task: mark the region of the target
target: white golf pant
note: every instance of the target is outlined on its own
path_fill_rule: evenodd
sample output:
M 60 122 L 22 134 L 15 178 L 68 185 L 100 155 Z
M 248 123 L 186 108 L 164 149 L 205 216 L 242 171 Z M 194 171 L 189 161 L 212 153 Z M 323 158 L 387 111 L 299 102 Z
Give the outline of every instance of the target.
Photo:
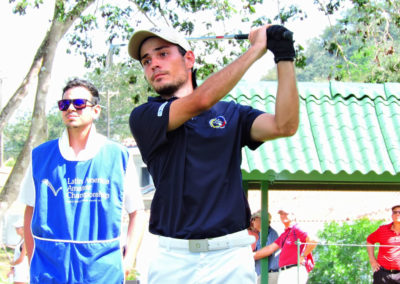
M 299 272 L 297 266 L 292 267 L 288 269 L 279 271 L 278 282 L 278 284 L 304 284 L 306 283 L 308 278 L 308 274 L 306 268 L 302 265 L 300 265 L 299 270 Z M 299 277 L 299 282 L 298 280 Z
M 252 250 L 250 245 L 252 241 L 251 239 L 248 245 L 208 251 L 204 252 L 192 252 L 187 249 L 159 246 L 157 254 L 151 262 L 149 267 L 148 284 L 224 284 L 255 284 L 257 277 L 255 271 L 255 267 Z M 248 236 L 247 231 L 243 232 Z

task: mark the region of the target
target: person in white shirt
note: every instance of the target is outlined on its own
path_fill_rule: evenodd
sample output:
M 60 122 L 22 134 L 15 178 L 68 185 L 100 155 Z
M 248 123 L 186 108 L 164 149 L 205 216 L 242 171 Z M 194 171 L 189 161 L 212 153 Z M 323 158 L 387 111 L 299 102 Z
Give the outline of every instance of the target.
M 145 227 L 144 207 L 133 158 L 125 147 L 108 139 L 96 132 L 94 121 L 100 114 L 99 95 L 97 89 L 88 80 L 72 79 L 63 90 L 62 100 L 57 102 L 66 128 L 60 138 L 41 144 L 32 151 L 32 159 L 21 189 L 20 199 L 26 206 L 24 220 L 25 239 L 30 265 L 30 283 L 122 283 L 133 266 Z M 124 206 L 129 216 L 126 246 L 122 249 L 121 234 L 123 208 Z
M 24 241 L 23 219 L 21 218 L 14 223 L 14 225 L 16 232 L 21 238 L 15 247 L 13 259 L 10 263 L 11 267 L 9 274 L 8 272 L 8 277 L 12 277 L 14 284 L 20 284 L 29 283 L 29 267 L 28 260 L 26 252 L 26 247 Z

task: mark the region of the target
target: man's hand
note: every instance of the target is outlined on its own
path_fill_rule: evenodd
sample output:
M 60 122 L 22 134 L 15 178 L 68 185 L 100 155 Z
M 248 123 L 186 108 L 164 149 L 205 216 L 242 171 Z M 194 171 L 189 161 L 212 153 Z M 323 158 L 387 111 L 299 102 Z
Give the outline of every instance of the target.
M 267 28 L 271 25 L 266 25 L 261 27 L 251 30 L 249 34 L 248 38 L 253 49 L 257 49 L 259 53 L 258 58 L 262 57 L 266 52 L 267 50 L 266 42 L 267 40 L 267 34 L 266 32 Z
M 130 273 L 132 269 L 133 271 L 134 266 L 133 265 L 134 260 L 132 258 L 124 256 L 123 261 L 123 270 L 125 275 L 125 279 Z
M 305 256 L 304 255 L 300 255 L 300 257 L 299 261 L 300 265 L 303 265 L 304 267 L 305 263 Z
M 374 272 L 380 269 L 381 267 L 379 263 L 377 262 L 374 251 L 374 245 L 370 243 L 367 242 L 367 251 L 370 263 L 372 268 Z
M 269 34 L 269 38 L 267 40 L 267 47 L 274 55 L 274 60 L 276 64 L 280 61 L 294 61 L 295 55 L 294 43 L 293 39 L 284 36 L 285 33 L 292 33 L 288 29 L 282 26 L 278 25 L 273 25 L 268 27 L 267 34 L 267 38 Z
M 381 267 L 381 266 L 377 261 L 376 259 L 370 259 L 370 263 L 372 268 L 374 272 L 380 269 Z

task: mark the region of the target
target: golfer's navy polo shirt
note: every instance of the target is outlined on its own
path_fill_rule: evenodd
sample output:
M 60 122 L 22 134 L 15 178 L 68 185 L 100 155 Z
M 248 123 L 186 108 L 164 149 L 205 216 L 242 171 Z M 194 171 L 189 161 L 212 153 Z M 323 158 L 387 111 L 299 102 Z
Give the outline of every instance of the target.
M 130 117 L 130 128 L 143 158 L 153 178 L 156 190 L 151 206 L 150 225 L 150 232 L 159 235 L 177 238 L 192 239 L 210 238 L 224 235 L 245 229 L 249 226 L 250 212 L 247 200 L 242 187 L 241 164 L 241 147 L 246 146 L 252 149 L 257 148 L 261 143 L 250 140 L 250 129 L 255 118 L 263 112 L 258 110 L 231 102 L 219 102 L 209 110 L 191 119 L 175 130 L 167 132 L 170 105 L 174 98 L 167 101 L 158 97 L 150 98 L 148 102 L 134 109 Z

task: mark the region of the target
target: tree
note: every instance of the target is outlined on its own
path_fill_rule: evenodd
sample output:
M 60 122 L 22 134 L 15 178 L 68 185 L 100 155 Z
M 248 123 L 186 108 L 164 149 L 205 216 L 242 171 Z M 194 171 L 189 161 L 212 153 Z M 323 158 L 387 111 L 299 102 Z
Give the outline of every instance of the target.
M 47 138 L 46 140 L 52 140 L 58 138 L 62 133 L 62 132 L 65 128 L 64 124 L 61 117 L 59 109 L 55 107 L 50 110 L 46 117 L 46 119 L 48 127 Z
M 26 113 L 17 118 L 16 122 L 11 124 L 7 124 L 3 132 L 4 136 L 4 154 L 5 154 L 4 158 L 7 160 L 12 160 L 14 164 L 16 159 L 21 151 L 25 143 L 29 130 L 31 122 L 31 113 Z
M 31 119 L 32 115 L 31 111 L 20 115 L 15 119 L 16 122 L 7 124 L 4 130 L 4 139 L 5 159 L 13 161 L 13 165 L 16 159 L 23 148 L 28 135 L 31 124 Z M 52 108 L 49 112 L 46 117 L 47 123 L 49 127 L 49 130 L 47 134 L 46 140 L 50 140 L 58 138 L 62 132 L 65 127 L 62 121 L 61 117 L 57 108 Z
M 318 233 L 319 240 L 322 245 L 318 245 L 314 252 L 315 266 L 310 274 L 308 283 L 328 283 L 340 284 L 353 283 L 364 284 L 371 283 L 372 279 L 372 273 L 367 252 L 365 245 L 367 236 L 377 229 L 384 221 L 371 221 L 365 218 L 354 221 L 354 223 L 345 223 L 340 224 L 336 222 L 325 224 L 324 229 Z
M 342 69 L 344 74 L 345 72 L 351 76 L 352 69 L 361 69 L 368 70 L 365 82 L 384 82 L 390 80 L 395 80 L 399 78 L 398 75 L 393 78 L 389 72 L 394 72 L 398 73 L 400 69 L 398 48 L 400 48 L 399 39 L 400 17 L 399 13 L 400 5 L 399 1 L 385 1 L 381 0 L 371 1 L 359 0 L 354 2 L 354 8 L 349 10 L 340 22 L 343 26 L 340 32 L 344 35 L 343 44 L 351 45 L 355 38 L 359 40 L 361 44 L 353 54 L 352 58 L 347 59 L 342 53 L 341 45 L 338 41 L 336 45 L 329 44 L 328 51 L 339 53 L 346 63 Z M 363 58 L 365 56 L 374 58 L 366 64 Z M 385 69 L 389 69 L 388 73 Z
M 138 24 L 144 19 L 157 26 L 162 20 L 164 25 L 169 25 L 188 34 L 192 33 L 195 27 L 194 19 L 198 19 L 207 31 L 212 31 L 216 25 L 229 18 L 234 14 L 240 14 L 249 21 L 248 15 L 254 14 L 254 5 L 263 1 L 243 1 L 241 9 L 236 9 L 226 1 L 218 1 L 214 0 L 208 1 L 150 1 L 142 0 L 118 1 L 117 5 L 114 1 L 98 3 L 92 12 L 88 9 L 96 0 L 82 0 L 78 1 L 66 0 L 55 0 L 53 15 L 47 32 L 35 55 L 31 66 L 22 82 L 10 100 L 2 110 L 0 114 L 0 132 L 4 129 L 6 123 L 26 95 L 28 86 L 37 80 L 37 86 L 31 126 L 27 140 L 7 181 L 0 195 L 0 200 L 5 201 L 8 206 L 16 199 L 19 187 L 30 159 L 30 153 L 33 148 L 45 140 L 47 136 L 47 130 L 45 114 L 45 104 L 51 75 L 55 52 L 60 41 L 63 37 L 68 37 L 71 45 L 75 47 L 78 53 L 84 56 L 86 67 L 95 67 L 100 68 L 105 66 L 106 55 L 93 52 L 91 37 L 91 32 L 99 29 L 100 23 L 105 33 L 105 42 L 110 45 L 118 40 L 126 42 Z M 44 0 L 10 0 L 16 14 L 24 15 L 31 8 L 40 8 Z M 213 69 L 214 63 L 209 63 L 202 72 L 206 74 Z M 212 47 L 216 48 L 219 46 L 206 43 L 204 51 L 211 52 Z M 143 17 L 136 17 L 139 12 Z M 223 62 L 227 60 L 228 56 L 223 58 Z M 204 21 L 204 15 L 209 15 Z M 66 52 L 73 52 L 69 48 Z M 234 52 L 228 55 L 233 56 Z M 192 16 L 197 13 L 197 17 Z
M 85 77 L 96 85 L 100 93 L 102 110 L 100 118 L 96 122 L 96 126 L 98 131 L 116 141 L 121 142 L 125 139 L 131 137 L 128 120 L 133 107 L 146 101 L 148 96 L 156 95 L 145 79 L 141 67 L 136 64 L 132 67 L 119 63 L 114 65 L 87 73 Z M 4 131 L 6 159 L 15 160 L 22 149 L 28 135 L 31 122 L 32 113 L 24 113 L 15 119 L 16 123 L 7 124 Z M 53 107 L 49 112 L 46 117 L 48 128 L 46 140 L 58 139 L 65 128 L 58 107 Z M 107 93 L 111 102 L 107 105 Z
M 128 123 L 130 114 L 134 106 L 144 103 L 147 99 L 147 96 L 155 94 L 145 79 L 142 69 L 139 63 L 135 63 L 130 66 L 122 63 L 118 63 L 96 71 L 88 73 L 86 77 L 99 89 L 101 100 L 102 110 L 101 115 L 96 125 L 98 131 L 114 140 L 121 142 L 125 139 L 132 137 Z
M 354 5 L 346 11 L 336 24 L 327 28 L 320 39 L 314 39 L 305 53 L 307 67 L 297 73 L 300 81 L 313 81 L 333 79 L 343 81 L 352 81 L 377 83 L 390 82 L 398 82 L 400 78 L 400 55 L 398 51 L 400 47 L 400 18 L 399 13 L 400 3 L 392 1 L 361 1 L 353 1 Z M 321 8 L 327 15 L 331 15 L 333 10 L 337 9 L 342 1 L 334 1 L 331 9 L 327 6 Z
M 333 34 L 335 33 L 334 28 L 327 28 L 324 32 L 321 38 L 317 38 L 313 39 L 308 42 L 308 47 L 305 52 L 306 61 L 306 65 L 304 68 L 297 70 L 296 74 L 299 81 L 312 81 L 321 82 L 328 81 L 335 78 L 335 72 L 337 72 L 337 66 L 343 66 L 344 60 L 340 57 L 331 54 L 324 48 L 324 44 L 327 40 L 332 38 Z M 349 54 L 348 53 L 346 48 L 345 54 Z
M 20 182 L 24 176 L 32 148 L 44 141 L 47 136 L 47 131 L 45 113 L 45 104 L 51 75 L 55 52 L 59 43 L 62 38 L 68 38 L 70 46 L 66 52 L 76 52 L 85 58 L 85 66 L 99 70 L 105 67 L 106 51 L 96 50 L 93 45 L 94 31 L 102 31 L 105 43 L 109 45 L 127 42 L 134 30 L 144 21 L 154 26 L 167 25 L 190 35 L 195 31 L 204 35 L 217 33 L 215 31 L 231 32 L 231 23 L 246 23 L 251 26 L 274 22 L 284 24 L 295 18 L 303 18 L 307 16 L 302 9 L 294 5 L 282 6 L 280 0 L 275 1 L 278 13 L 268 18 L 263 10 L 260 17 L 257 10 L 263 2 L 262 0 L 243 0 L 232 3 L 226 0 L 208 0 L 154 1 L 142 0 L 106 1 L 84 0 L 79 1 L 67 0 L 54 0 L 54 11 L 47 32 L 33 59 L 32 64 L 24 79 L 0 114 L 0 131 L 4 130 L 5 125 L 26 94 L 27 87 L 37 80 L 35 102 L 30 131 L 24 147 L 8 180 L 0 195 L 0 200 L 5 201 L 9 204 L 16 198 Z M 198 71 L 199 78 L 203 79 L 220 66 L 225 65 L 238 55 L 247 43 L 229 40 L 224 42 L 209 41 L 196 44 Z M 380 40 L 391 35 L 386 28 L 384 33 L 378 34 L 371 23 L 376 23 L 380 28 L 391 23 L 378 13 L 385 10 L 394 21 L 396 28 L 399 24 L 398 7 L 398 2 L 380 0 L 374 9 L 374 2 L 368 1 L 353 1 L 354 5 L 359 9 L 360 23 L 369 23 L 362 30 L 364 36 L 378 35 Z M 23 15 L 31 8 L 40 8 L 44 0 L 8 0 L 14 8 L 15 13 Z M 317 0 L 316 2 L 328 16 L 337 12 L 344 0 L 331 0 L 323 5 Z M 342 56 L 340 44 L 328 45 L 330 50 Z M 297 66 L 303 66 L 305 58 L 300 51 L 296 62 Z M 377 46 L 386 46 L 378 54 L 390 52 L 390 48 L 383 44 Z M 394 60 L 389 67 L 398 68 Z M 214 56 L 216 51 L 222 55 L 218 57 Z M 368 17 L 368 13 L 373 13 L 373 17 Z M 372 21 L 380 19 L 382 23 Z M 205 58 L 204 54 L 213 55 Z M 386 6 L 381 9 L 383 1 Z M 299 45 L 298 50 L 303 50 Z M 120 52 L 118 48 L 114 52 Z
M 30 153 L 33 147 L 44 141 L 47 136 L 46 128 L 45 106 L 54 58 L 57 46 L 61 39 L 73 24 L 80 16 L 95 0 L 87 0 L 79 1 L 74 5 L 68 5 L 67 1 L 55 0 L 54 13 L 50 27 L 34 57 L 33 62 L 23 82 L 3 109 L 0 115 L 0 131 L 2 131 L 7 120 L 15 108 L 26 94 L 26 89 L 37 75 L 37 86 L 34 110 L 32 116 L 32 121 L 28 139 L 19 155 L 16 163 L 0 195 L 0 200 L 5 201 L 8 206 L 16 199 L 21 180 L 22 180 L 29 162 L 30 157 Z M 20 14 L 25 14 L 29 4 L 27 0 L 16 3 L 14 11 Z M 36 0 L 32 3 L 35 7 L 39 7 L 42 2 L 41 0 Z M 3 114 L 5 118 L 2 118 Z

